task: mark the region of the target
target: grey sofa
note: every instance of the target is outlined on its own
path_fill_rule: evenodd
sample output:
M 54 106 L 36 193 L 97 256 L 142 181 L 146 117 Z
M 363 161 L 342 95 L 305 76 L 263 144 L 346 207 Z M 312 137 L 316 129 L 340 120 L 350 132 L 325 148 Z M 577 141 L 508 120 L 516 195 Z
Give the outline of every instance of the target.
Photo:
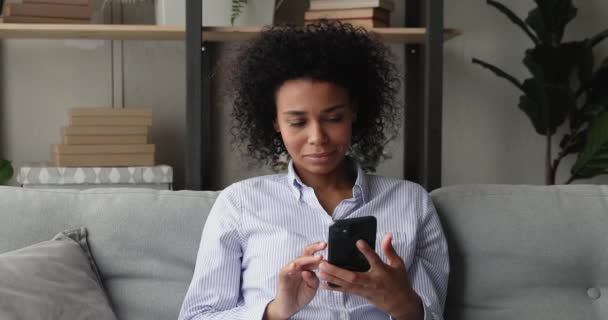
M 563 186 L 559 187 L 472 185 L 441 188 L 431 193 L 448 237 L 452 269 L 446 306 L 446 319 L 486 320 L 491 319 L 608 319 L 608 188 L 604 186 Z M 85 191 L 24 189 L 12 187 L 0 187 L 0 253 L 9 251 L 49 239 L 59 231 L 83 226 L 87 228 L 90 245 L 115 312 L 120 320 L 143 319 L 172 319 L 176 318 L 192 274 L 202 226 L 218 192 L 160 191 L 137 189 L 98 189 Z

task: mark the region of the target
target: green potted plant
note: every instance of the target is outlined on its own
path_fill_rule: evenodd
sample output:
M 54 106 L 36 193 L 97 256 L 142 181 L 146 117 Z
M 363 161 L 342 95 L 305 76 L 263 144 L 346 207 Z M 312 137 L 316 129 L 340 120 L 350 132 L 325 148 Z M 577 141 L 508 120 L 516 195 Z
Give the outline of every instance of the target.
M 522 92 L 518 106 L 529 118 L 537 133 L 546 136 L 545 167 L 545 184 L 555 184 L 557 169 L 562 159 L 568 155 L 577 155 L 576 161 L 570 170 L 570 176 L 566 184 L 578 179 L 584 179 L 608 173 L 608 57 L 604 57 L 599 64 L 595 63 L 593 48 L 608 36 L 608 29 L 592 37 L 577 41 L 564 42 L 563 37 L 566 27 L 578 14 L 571 0 L 534 0 L 537 6 L 530 11 L 525 21 L 520 18 L 504 5 L 497 1 L 487 0 L 488 4 L 501 12 L 530 38 L 534 46 L 524 52 L 523 62 L 532 75 L 522 82 L 513 76 L 491 64 L 475 58 L 473 62 L 491 71 L 498 76 L 507 80 Z M 567 125 L 567 132 L 561 138 L 558 151 L 554 158 L 552 148 L 552 138 L 562 125 Z
M 248 4 L 248 0 L 231 0 L 231 4 L 230 25 L 234 25 L 235 20 L 239 17 Z M 274 11 L 276 12 L 280 7 L 283 4 L 284 0 L 276 0 L 276 2 L 274 5 Z M 271 1 L 269 0 L 263 0 L 269 2 Z
M 0 159 L 0 185 L 4 184 L 10 180 L 12 176 L 14 171 L 10 161 L 4 159 Z

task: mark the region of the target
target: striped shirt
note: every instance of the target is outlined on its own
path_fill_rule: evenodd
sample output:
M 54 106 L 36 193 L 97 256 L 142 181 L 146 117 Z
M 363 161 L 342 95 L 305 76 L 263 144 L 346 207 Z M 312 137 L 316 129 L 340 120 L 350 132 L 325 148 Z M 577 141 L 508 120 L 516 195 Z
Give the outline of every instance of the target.
M 438 218 L 428 194 L 421 186 L 407 181 L 365 174 L 358 165 L 350 163 L 357 176 L 352 192 L 353 198 L 343 200 L 329 216 L 317 199 L 313 189 L 302 183 L 290 162 L 288 173 L 253 178 L 233 184 L 220 193 L 205 223 L 193 276 L 178 319 L 238 319 L 249 320 L 262 319 L 267 304 L 274 299 L 279 270 L 300 255 L 307 245 L 320 241 L 328 242 L 328 228 L 335 220 L 365 216 L 375 216 L 377 220 L 376 252 L 386 263 L 386 259 L 380 248 L 380 241 L 388 231 L 393 233 L 393 246 L 405 262 L 412 286 L 422 300 L 426 319 L 443 319 L 442 313 L 446 296 L 449 265 L 446 241 Z M 313 300 L 290 319 L 353 319 L 386 320 L 392 318 L 362 297 L 319 288 Z M 327 258 L 326 248 L 321 254 Z

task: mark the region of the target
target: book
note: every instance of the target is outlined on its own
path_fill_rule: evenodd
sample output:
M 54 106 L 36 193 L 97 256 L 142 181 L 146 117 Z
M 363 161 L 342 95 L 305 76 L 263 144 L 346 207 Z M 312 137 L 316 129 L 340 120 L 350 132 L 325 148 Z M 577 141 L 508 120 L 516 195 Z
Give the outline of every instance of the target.
M 134 117 L 136 116 L 128 117 L 104 116 L 80 116 L 78 117 L 70 117 L 70 125 L 73 126 L 152 126 L 152 117 Z
M 356 27 L 362 27 L 366 29 L 379 28 L 384 28 L 389 27 L 388 23 L 383 21 L 371 19 L 367 18 L 369 19 L 331 19 L 334 20 L 339 20 L 343 23 L 349 23 Z M 304 24 L 309 24 L 314 22 L 318 20 L 310 20 L 306 21 L 305 19 Z
M 63 135 L 62 140 L 63 145 L 116 145 L 118 144 L 123 145 L 142 144 L 146 144 L 148 136 L 144 135 L 79 135 Z
M 390 21 L 390 12 L 384 9 L 378 8 L 359 8 L 357 9 L 348 9 L 326 10 L 309 10 L 305 12 L 304 20 L 331 19 L 373 19 L 387 22 Z
M 120 166 L 154 166 L 154 153 L 122 154 L 69 154 L 53 153 L 53 163 L 55 166 L 72 167 L 97 167 Z
M 68 127 L 63 127 L 61 131 L 63 136 L 69 136 L 74 135 L 78 136 L 89 135 L 96 136 L 103 135 L 101 136 L 120 135 L 144 135 L 144 136 L 148 134 L 148 126 L 84 126 L 80 126 L 74 127 L 70 126 Z
M 52 146 L 52 151 L 54 154 L 69 155 L 79 154 L 94 155 L 123 154 L 143 154 L 154 153 L 155 148 L 154 144 L 121 145 L 72 145 L 56 144 Z
M 100 107 L 98 108 L 72 108 L 68 110 L 69 115 L 70 117 L 93 116 L 100 116 L 109 117 L 113 116 L 122 117 L 132 116 L 147 117 L 152 117 L 152 109 L 149 107 L 127 108 L 116 108 Z
M 16 3 L 8 3 L 5 9 L 7 14 L 11 16 L 47 17 L 56 18 L 83 19 L 89 20 L 91 16 L 91 8 L 88 6 L 60 5 L 54 4 L 38 4 Z
M 22 3 L 27 4 L 44 4 L 63 5 L 67 5 L 84 6 L 88 6 L 92 5 L 90 0 L 22 0 Z
M 390 0 L 310 0 L 310 9 L 313 10 L 338 9 L 370 8 L 376 7 L 386 9 L 384 10 L 393 11 L 394 9 L 394 2 Z
M 90 24 L 90 20 L 86 19 L 75 19 L 61 18 L 41 17 L 19 16 L 8 15 L 6 11 L 3 15 L 2 19 L 4 23 L 21 23 L 44 24 Z

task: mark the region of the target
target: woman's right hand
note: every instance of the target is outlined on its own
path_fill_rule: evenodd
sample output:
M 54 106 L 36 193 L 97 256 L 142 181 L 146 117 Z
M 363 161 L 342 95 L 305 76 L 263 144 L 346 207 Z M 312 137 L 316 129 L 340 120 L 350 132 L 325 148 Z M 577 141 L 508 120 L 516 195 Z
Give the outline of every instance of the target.
M 324 257 L 313 255 L 317 252 L 326 248 L 327 244 L 324 242 L 317 242 L 306 247 L 303 252 L 302 256 L 295 259 L 280 270 L 278 279 L 277 292 L 274 300 L 267 305 L 264 320 L 287 319 L 307 305 L 314 297 L 319 286 L 319 280 L 316 275 L 312 270 L 317 269 Z

